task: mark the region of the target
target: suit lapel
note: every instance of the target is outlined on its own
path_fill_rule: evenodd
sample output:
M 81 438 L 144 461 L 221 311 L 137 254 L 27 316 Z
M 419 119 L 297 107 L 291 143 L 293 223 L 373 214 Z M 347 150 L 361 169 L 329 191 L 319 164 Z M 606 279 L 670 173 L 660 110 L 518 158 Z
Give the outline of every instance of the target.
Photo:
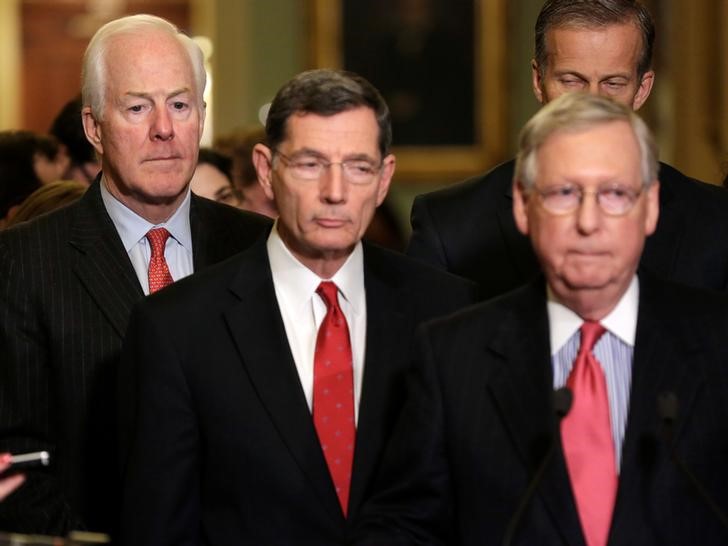
M 547 466 L 536 497 L 531 502 L 537 502 L 539 497 L 567 544 L 583 544 L 580 525 L 560 444 L 551 394 L 553 384 L 548 321 L 544 294 L 543 279 L 529 284 L 524 306 L 520 306 L 504 319 L 500 332 L 495 336 L 486 349 L 502 358 L 502 367 L 495 372 L 488 385 L 505 426 L 531 478 L 553 440 L 558 442 L 552 460 Z
M 366 492 L 366 486 L 372 481 L 379 455 L 383 450 L 386 432 L 393 423 L 387 421 L 394 418 L 388 411 L 387 402 L 392 402 L 393 383 L 396 379 L 396 370 L 392 367 L 403 358 L 408 347 L 402 347 L 409 339 L 407 332 L 409 327 L 402 309 L 401 297 L 398 288 L 399 279 L 383 269 L 374 250 L 365 246 L 364 258 L 367 317 L 365 360 L 363 380 L 360 402 L 349 508 L 351 514 L 355 513 Z
M 311 416 L 295 366 L 278 306 L 266 250 L 266 239 L 262 239 L 245 253 L 240 271 L 231 286 L 231 291 L 241 300 L 225 311 L 225 319 L 251 382 L 277 430 L 303 474 L 309 478 L 311 487 L 317 494 L 325 508 L 334 516 L 344 518 L 318 441 Z
M 75 254 L 73 270 L 91 297 L 96 303 L 120 337 L 124 335 L 132 306 L 143 297 L 143 292 L 118 234 L 104 207 L 101 197 L 98 179 L 87 191 L 79 203 L 71 229 L 69 243 Z

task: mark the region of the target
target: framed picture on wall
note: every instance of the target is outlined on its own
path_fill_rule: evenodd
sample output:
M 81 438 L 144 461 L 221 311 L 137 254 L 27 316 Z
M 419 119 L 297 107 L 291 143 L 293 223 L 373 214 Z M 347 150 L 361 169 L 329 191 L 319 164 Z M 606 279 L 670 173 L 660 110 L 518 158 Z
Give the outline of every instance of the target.
M 361 74 L 381 91 L 391 110 L 398 178 L 406 180 L 447 181 L 483 171 L 503 159 L 506 138 L 504 33 L 505 29 L 505 0 L 316 0 L 309 0 L 311 24 L 311 65 L 315 67 L 343 68 Z

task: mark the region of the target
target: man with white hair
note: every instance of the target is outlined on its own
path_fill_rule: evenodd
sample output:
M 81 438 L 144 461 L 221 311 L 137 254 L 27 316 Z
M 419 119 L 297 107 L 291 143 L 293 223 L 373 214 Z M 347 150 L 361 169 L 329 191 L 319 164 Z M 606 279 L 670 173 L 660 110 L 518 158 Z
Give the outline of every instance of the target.
M 493 544 L 585 545 L 589 546 L 726 544 L 728 421 L 728 367 L 726 295 L 662 280 L 639 265 L 646 237 L 656 229 L 659 208 L 656 151 L 646 124 L 627 106 L 593 94 L 564 94 L 541 109 L 522 130 L 513 186 L 516 227 L 529 238 L 543 275 L 518 290 L 427 325 L 418 341 L 418 376 L 414 382 L 384 470 L 380 495 L 371 502 L 365 520 L 380 528 L 387 521 L 421 539 L 415 543 L 472 545 Z M 437 536 L 444 516 L 453 514 L 448 537 Z M 366 544 L 400 544 L 380 539 Z
M 116 517 L 115 380 L 118 355 L 132 305 L 149 293 L 248 247 L 269 224 L 265 219 L 191 195 L 189 186 L 196 164 L 205 115 L 203 96 L 205 76 L 200 48 L 168 21 L 147 14 L 120 18 L 103 26 L 93 37 L 83 58 L 82 115 L 86 135 L 101 159 L 102 172 L 78 203 L 6 232 L 0 238 L 0 355 L 0 443 L 3 451 L 19 452 L 49 450 L 53 461 L 49 469 L 27 472 L 27 483 L 0 505 L 0 529 L 34 533 L 63 534 L 76 527 L 109 532 Z

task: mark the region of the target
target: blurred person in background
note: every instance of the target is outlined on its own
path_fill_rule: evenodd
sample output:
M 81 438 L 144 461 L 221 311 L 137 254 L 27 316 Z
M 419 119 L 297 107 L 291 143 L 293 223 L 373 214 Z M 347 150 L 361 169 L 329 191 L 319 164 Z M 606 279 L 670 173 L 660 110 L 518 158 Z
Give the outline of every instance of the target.
M 241 208 L 241 196 L 233 184 L 231 171 L 232 167 L 232 160 L 229 156 L 209 148 L 201 148 L 199 153 L 197 166 L 191 182 L 191 189 L 196 195 L 222 203 Z
M 14 213 L 17 207 L 34 191 L 43 184 L 49 183 L 59 179 L 66 167 L 67 161 L 59 151 L 58 143 L 53 137 L 41 135 L 30 131 L 18 131 L 12 130 L 0 132 L 0 228 L 4 226 Z
M 82 122 L 81 113 L 82 103 L 80 94 L 65 104 L 52 123 L 49 133 L 61 143 L 61 152 L 68 157 L 69 165 L 61 177 L 65 180 L 74 180 L 90 185 L 101 169 L 94 148 L 86 138 Z
M 86 184 L 76 181 L 61 180 L 41 186 L 37 189 L 26 199 L 17 208 L 12 218 L 9 219 L 6 227 L 11 227 L 22 222 L 30 220 L 36 217 L 76 201 L 83 195 L 88 187 Z
M 262 127 L 250 127 L 237 129 L 229 134 L 219 137 L 215 142 L 215 149 L 230 156 L 232 160 L 232 177 L 234 186 L 243 198 L 239 206 L 244 209 L 262 214 L 271 218 L 276 218 L 278 214 L 275 204 L 263 191 L 261 186 L 258 182 L 258 177 L 252 159 L 253 149 L 256 144 L 265 142 L 265 133 Z

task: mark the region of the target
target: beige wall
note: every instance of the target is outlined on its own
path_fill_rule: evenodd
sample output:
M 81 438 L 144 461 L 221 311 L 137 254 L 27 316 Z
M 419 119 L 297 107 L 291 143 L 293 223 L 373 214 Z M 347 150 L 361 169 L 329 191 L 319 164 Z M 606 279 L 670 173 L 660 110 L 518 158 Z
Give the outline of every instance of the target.
M 18 128 L 20 123 L 19 85 L 20 75 L 20 36 L 19 13 L 19 0 L 0 0 L 0 75 L 0 98 L 0 130 Z

